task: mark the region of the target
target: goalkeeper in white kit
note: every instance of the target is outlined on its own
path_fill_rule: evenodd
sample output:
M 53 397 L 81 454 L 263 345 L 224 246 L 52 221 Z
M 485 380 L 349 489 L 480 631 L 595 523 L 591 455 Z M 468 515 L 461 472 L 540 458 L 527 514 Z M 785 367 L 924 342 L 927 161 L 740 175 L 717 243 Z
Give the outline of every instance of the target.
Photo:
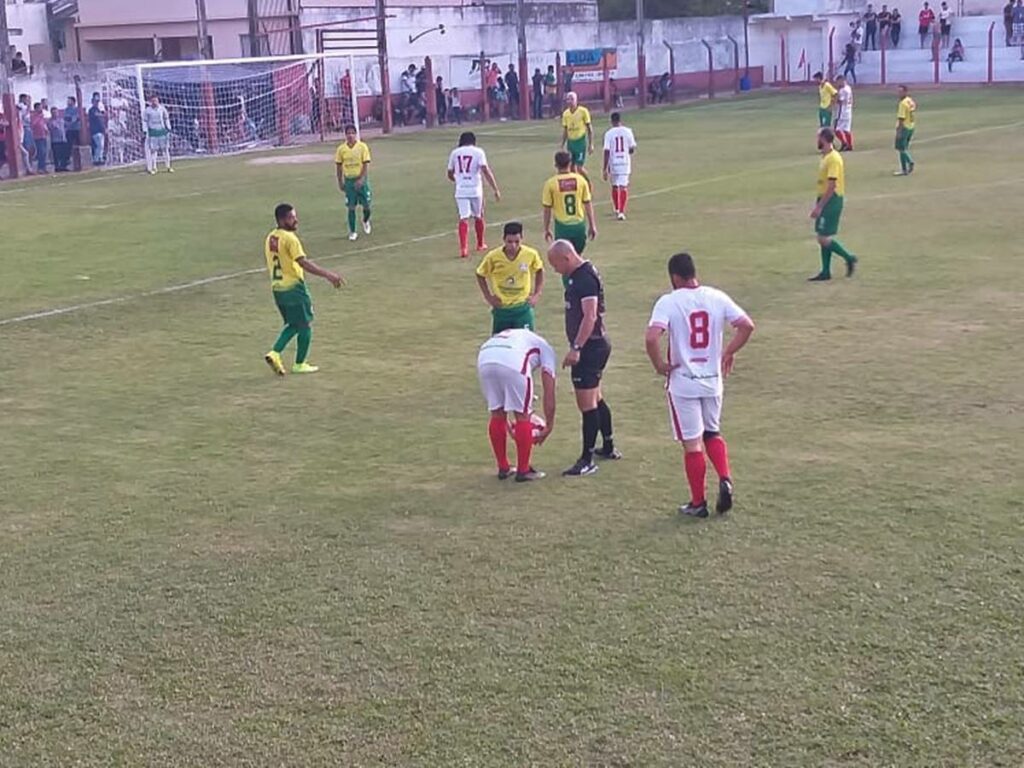
M 157 159 L 158 153 L 162 153 L 167 173 L 173 173 L 170 154 L 170 141 L 171 125 L 168 111 L 160 102 L 158 97 L 153 95 L 144 111 L 143 120 L 146 133 L 146 143 L 145 147 L 147 171 L 152 175 L 157 174 Z

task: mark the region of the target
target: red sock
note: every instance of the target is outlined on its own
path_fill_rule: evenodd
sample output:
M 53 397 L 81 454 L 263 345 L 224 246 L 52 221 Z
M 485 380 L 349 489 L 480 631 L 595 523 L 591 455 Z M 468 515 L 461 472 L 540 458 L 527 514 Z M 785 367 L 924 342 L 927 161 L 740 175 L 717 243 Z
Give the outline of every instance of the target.
M 847 131 L 845 133 L 847 148 L 851 150 L 854 148 L 854 144 L 852 132 Z
M 475 219 L 475 227 L 477 246 L 479 248 L 483 247 L 484 243 L 485 225 L 484 218 L 480 217 Z
M 458 234 L 460 250 L 460 255 L 465 255 L 468 250 L 468 221 L 464 219 L 460 219 L 458 226 Z
M 729 465 L 727 444 L 721 434 L 711 439 L 704 441 L 705 450 L 720 479 L 727 479 L 731 477 Z
M 528 420 L 517 421 L 515 425 L 515 441 L 517 453 L 517 473 L 524 474 L 530 471 L 530 461 L 533 443 L 533 424 Z
M 705 487 L 706 465 L 704 452 L 686 452 L 684 456 L 684 465 L 691 492 L 691 501 L 695 506 L 705 501 Z
M 628 187 L 622 187 L 619 194 L 620 204 L 619 210 L 623 213 L 627 212 L 626 211 L 628 199 Z
M 489 435 L 492 447 L 498 466 L 499 470 L 507 471 L 510 467 L 507 455 L 507 432 L 508 428 L 506 420 L 504 416 L 500 416 L 492 415 L 489 424 Z
M 614 212 L 620 212 L 620 192 L 619 187 L 613 186 L 611 192 Z

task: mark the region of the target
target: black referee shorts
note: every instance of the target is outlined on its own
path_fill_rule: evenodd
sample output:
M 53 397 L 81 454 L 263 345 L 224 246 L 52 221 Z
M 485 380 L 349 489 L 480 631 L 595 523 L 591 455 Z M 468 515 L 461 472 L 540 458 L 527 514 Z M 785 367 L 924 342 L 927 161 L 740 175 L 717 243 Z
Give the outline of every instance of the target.
M 609 341 L 605 338 L 590 339 L 581 349 L 579 362 L 571 368 L 571 375 L 574 389 L 579 390 L 593 389 L 598 387 L 611 353 L 611 346 Z

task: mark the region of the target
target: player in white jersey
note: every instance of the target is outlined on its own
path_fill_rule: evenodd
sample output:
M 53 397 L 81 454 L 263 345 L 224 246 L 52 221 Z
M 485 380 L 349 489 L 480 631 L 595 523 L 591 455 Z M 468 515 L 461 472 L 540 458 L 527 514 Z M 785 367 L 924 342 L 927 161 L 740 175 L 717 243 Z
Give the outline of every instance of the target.
M 460 135 L 459 146 L 450 153 L 447 172 L 449 180 L 455 184 L 455 199 L 459 214 L 458 234 L 461 258 L 468 258 L 468 223 L 471 218 L 475 220 L 477 251 L 486 251 L 488 247 L 484 237 L 485 229 L 483 187 L 482 182 L 485 178 L 494 193 L 496 202 L 501 198 L 495 177 L 488 164 L 485 152 L 476 145 L 476 138 L 473 132 L 465 132 Z
M 481 346 L 478 357 L 478 374 L 480 385 L 490 412 L 489 437 L 498 467 L 498 477 L 503 480 L 512 474 L 507 454 L 508 414 L 515 415 L 514 439 L 517 455 L 516 481 L 523 482 L 544 478 L 544 473 L 532 469 L 530 459 L 533 445 L 543 443 L 552 431 L 555 417 L 555 383 L 557 359 L 551 344 L 529 329 L 509 329 L 494 335 Z M 541 369 L 545 426 L 537 435 L 530 417 L 533 394 L 533 374 L 537 367 Z
M 839 151 L 853 151 L 852 120 L 852 113 L 854 101 L 852 88 L 843 76 L 839 74 L 835 81 L 838 91 L 836 98 L 835 133 L 841 144 Z
M 719 430 L 723 395 L 723 378 L 731 373 L 735 354 L 745 345 L 754 329 L 754 324 L 747 314 L 723 291 L 699 285 L 693 258 L 685 252 L 670 257 L 668 268 L 673 291 L 662 296 L 655 304 L 645 338 L 647 353 L 656 370 L 666 376 L 671 425 L 676 440 L 683 443 L 686 473 L 691 492 L 691 501 L 678 510 L 683 514 L 707 518 L 708 511 L 705 493 L 706 453 L 720 479 L 716 510 L 722 514 L 732 507 L 733 486 L 729 469 L 727 445 Z M 730 324 L 736 332 L 724 350 L 722 345 L 725 326 Z M 662 357 L 661 338 L 667 332 L 669 336 L 667 358 Z
M 143 119 L 146 135 L 145 148 L 147 171 L 152 175 L 157 173 L 157 153 L 162 153 L 167 172 L 173 173 L 170 154 L 170 142 L 171 124 L 168 111 L 160 102 L 158 97 L 153 95 L 149 104 L 144 110 Z
M 621 115 L 615 111 L 610 117 L 612 128 L 607 131 L 604 137 L 604 154 L 603 179 L 611 182 L 613 207 L 618 220 L 624 220 L 628 201 L 628 189 L 632 166 L 631 160 L 637 146 L 633 131 L 621 123 Z

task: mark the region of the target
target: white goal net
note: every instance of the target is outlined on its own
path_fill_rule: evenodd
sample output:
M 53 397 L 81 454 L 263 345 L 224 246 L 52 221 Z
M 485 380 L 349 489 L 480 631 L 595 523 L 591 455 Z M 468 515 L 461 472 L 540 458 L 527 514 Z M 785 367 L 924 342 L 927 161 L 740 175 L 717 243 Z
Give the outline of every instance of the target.
M 155 96 L 168 111 L 171 127 L 171 156 L 218 155 L 319 141 L 323 136 L 341 132 L 346 124 L 360 125 L 357 81 L 359 74 L 351 55 L 325 53 L 295 56 L 144 64 L 103 70 L 101 95 L 107 110 L 107 166 L 123 166 L 143 161 L 145 157 L 145 131 L 142 120 L 144 107 Z

